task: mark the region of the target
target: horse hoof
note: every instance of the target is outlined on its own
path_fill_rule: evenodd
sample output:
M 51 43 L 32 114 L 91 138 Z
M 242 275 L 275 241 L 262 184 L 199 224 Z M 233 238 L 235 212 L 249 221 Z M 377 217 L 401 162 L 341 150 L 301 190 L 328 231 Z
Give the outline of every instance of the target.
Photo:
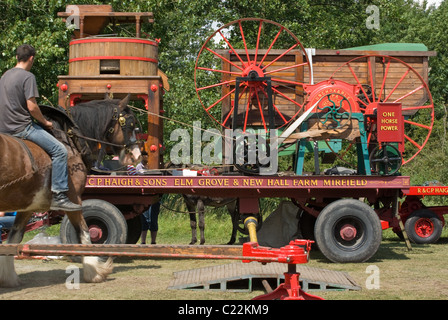
M 84 274 L 84 280 L 89 283 L 97 283 L 104 282 L 109 274 L 113 272 L 113 260 L 109 257 L 107 261 L 103 263 L 98 257 L 84 257 L 83 262 L 84 271 L 83 276 Z
M 188 244 L 191 245 L 195 245 L 197 241 L 192 241 Z
M 10 279 L 3 281 L 0 282 L 0 288 L 14 288 L 19 287 L 21 283 L 20 282 L 17 276 L 16 278 Z
M 20 283 L 19 279 L 15 271 L 14 264 L 14 257 L 12 256 L 0 256 L 0 287 L 5 288 L 10 288 L 17 287 L 21 284 Z

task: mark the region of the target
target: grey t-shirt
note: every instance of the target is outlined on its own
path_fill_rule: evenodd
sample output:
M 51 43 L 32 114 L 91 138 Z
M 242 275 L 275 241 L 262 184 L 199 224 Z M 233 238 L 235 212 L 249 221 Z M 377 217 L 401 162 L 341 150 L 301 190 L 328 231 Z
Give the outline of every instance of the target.
M 32 73 L 21 68 L 12 68 L 4 73 L 0 80 L 0 132 L 3 133 L 14 134 L 23 131 L 32 120 L 32 118 L 27 106 L 27 100 L 39 97 L 37 85 L 35 77 Z

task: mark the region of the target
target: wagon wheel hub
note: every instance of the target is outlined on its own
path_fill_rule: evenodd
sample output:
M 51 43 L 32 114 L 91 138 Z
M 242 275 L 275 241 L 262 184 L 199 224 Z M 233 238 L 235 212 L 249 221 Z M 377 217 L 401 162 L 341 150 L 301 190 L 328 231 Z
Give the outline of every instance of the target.
M 261 68 L 253 63 L 252 63 L 244 69 L 241 76 L 249 78 L 254 80 L 253 81 L 249 80 L 247 83 L 248 87 L 262 89 L 263 85 L 262 81 L 258 81 L 259 78 L 263 78 L 265 75 Z
M 102 238 L 103 234 L 102 230 L 99 226 L 95 225 L 90 225 L 89 228 L 90 237 L 92 242 L 94 242 L 98 241 Z
M 342 239 L 346 241 L 350 241 L 354 239 L 355 238 L 357 234 L 357 230 L 356 229 L 353 225 L 349 224 L 345 224 L 345 225 L 341 227 L 340 231 L 340 235 Z
M 303 95 L 303 84 L 311 82 L 310 63 L 307 58 L 304 48 L 296 36 L 289 30 L 283 26 L 273 21 L 257 18 L 243 18 L 229 23 L 216 30 L 204 43 L 196 59 L 194 78 L 197 96 L 202 106 L 209 116 L 225 128 L 241 128 L 244 133 L 247 129 L 255 127 L 262 128 L 267 132 L 270 127 L 277 129 L 285 126 L 301 113 L 304 106 Z M 272 101 L 272 107 L 267 105 Z
M 419 237 L 428 237 L 432 235 L 434 231 L 434 226 L 431 220 L 430 219 L 422 218 L 423 219 L 419 219 L 415 225 L 415 230 Z

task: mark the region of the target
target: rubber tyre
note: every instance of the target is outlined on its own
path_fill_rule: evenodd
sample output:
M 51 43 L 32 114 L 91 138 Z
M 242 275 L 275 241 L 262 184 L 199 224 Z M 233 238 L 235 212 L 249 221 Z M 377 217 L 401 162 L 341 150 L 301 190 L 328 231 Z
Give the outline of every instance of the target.
M 436 214 L 432 211 L 428 209 L 419 209 L 412 213 L 408 218 L 405 223 L 405 230 L 407 234 L 410 241 L 416 244 L 431 244 L 436 243 L 439 239 L 442 233 L 443 229 L 443 223 Z
M 366 261 L 372 257 L 377 251 L 381 243 L 382 237 L 382 229 L 380 220 L 374 210 L 366 204 L 358 200 L 352 199 L 342 199 L 331 203 L 324 208 L 317 218 L 314 231 L 317 244 L 320 250 L 330 261 L 338 263 L 357 263 Z M 347 224 L 353 226 L 356 231 L 356 235 L 350 240 L 343 239 L 340 234 L 341 228 Z
M 109 202 L 98 199 L 90 199 L 82 202 L 83 214 L 87 224 L 90 228 L 93 225 L 100 227 L 102 234 L 101 238 L 92 241 L 93 244 L 125 244 L 127 237 L 127 224 L 125 219 L 120 210 Z M 61 222 L 60 231 L 60 235 L 62 243 L 69 243 L 74 244 L 79 243 L 77 235 L 74 228 L 69 221 L 69 220 L 66 214 Z

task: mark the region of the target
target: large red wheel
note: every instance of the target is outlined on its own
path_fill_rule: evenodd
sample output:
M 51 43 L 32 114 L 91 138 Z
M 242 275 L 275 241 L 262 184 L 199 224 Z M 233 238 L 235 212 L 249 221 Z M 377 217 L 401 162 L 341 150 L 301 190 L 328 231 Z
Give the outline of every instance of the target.
M 402 103 L 402 113 L 404 117 L 404 149 L 402 163 L 405 164 L 412 160 L 424 147 L 430 136 L 434 121 L 434 104 L 427 84 L 419 72 L 423 73 L 423 70 L 416 70 L 411 65 L 393 57 L 380 55 L 368 55 L 353 59 L 344 64 L 334 72 L 331 78 L 359 85 L 361 89 L 357 101 L 363 113 L 371 114 L 377 102 L 383 102 Z M 375 147 L 376 141 L 376 122 L 367 121 L 366 126 L 368 143 Z M 346 150 L 352 148 L 350 143 Z
M 261 127 L 266 130 L 270 127 L 280 128 L 289 123 L 303 109 L 303 82 L 309 83 L 311 78 L 310 67 L 303 46 L 295 35 L 283 26 L 273 21 L 255 18 L 246 18 L 231 22 L 219 28 L 204 43 L 197 57 L 194 76 L 197 95 L 205 111 L 217 122 L 225 128 L 232 128 L 235 103 L 235 93 L 238 92 L 238 106 L 236 123 L 244 132 L 251 127 Z M 258 79 L 269 78 L 271 85 L 274 119 L 275 124 L 270 124 L 268 109 L 268 81 L 242 81 L 237 79 L 251 76 Z M 306 82 L 303 77 L 308 77 Z

